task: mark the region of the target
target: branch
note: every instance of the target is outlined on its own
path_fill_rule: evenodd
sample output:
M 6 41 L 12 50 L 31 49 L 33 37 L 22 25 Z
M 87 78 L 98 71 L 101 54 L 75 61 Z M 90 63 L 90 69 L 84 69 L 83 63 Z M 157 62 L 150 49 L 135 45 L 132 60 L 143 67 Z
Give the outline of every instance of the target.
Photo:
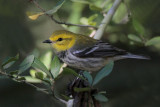
M 75 24 L 64 22 L 59 21 L 54 18 L 53 15 L 47 14 L 45 10 L 34 0 L 31 1 L 36 5 L 37 9 L 38 8 L 47 16 L 51 18 L 51 21 L 52 19 L 55 23 L 59 24 L 63 24 L 69 26 L 74 26 L 83 27 L 87 27 L 95 29 L 97 29 L 97 27 L 89 25 L 85 25 Z
M 7 73 L 0 70 L 0 74 L 4 75 L 10 78 L 11 79 L 15 79 L 17 82 L 24 83 L 38 90 L 39 91 L 49 95 L 49 92 L 46 91 L 40 88 L 35 85 L 24 80 L 19 80 L 19 77 L 21 77 L 17 75 L 16 77 L 12 76 L 13 75 L 7 74 Z M 68 104 L 66 101 L 59 98 L 55 96 L 52 97 L 54 97 L 61 102 L 65 104 L 66 104 L 67 107 L 69 106 L 67 106 Z
M 108 25 L 112 18 L 115 12 L 120 4 L 122 0 L 115 0 L 114 4 L 113 5 L 106 15 L 105 16 L 104 18 L 99 26 L 99 27 L 94 37 L 96 39 L 100 39 L 102 36 L 107 25 Z
M 46 94 L 50 94 L 46 91 L 41 89 L 35 85 L 28 82 L 24 80 L 19 80 L 20 75 L 19 77 L 17 74 L 17 77 L 11 76 L 13 75 L 7 74 L 7 73 L 0 70 L 0 74 L 4 75 L 12 79 L 14 79 L 19 82 L 24 83 L 33 87 L 37 89 L 39 90 L 37 91 L 40 91 Z

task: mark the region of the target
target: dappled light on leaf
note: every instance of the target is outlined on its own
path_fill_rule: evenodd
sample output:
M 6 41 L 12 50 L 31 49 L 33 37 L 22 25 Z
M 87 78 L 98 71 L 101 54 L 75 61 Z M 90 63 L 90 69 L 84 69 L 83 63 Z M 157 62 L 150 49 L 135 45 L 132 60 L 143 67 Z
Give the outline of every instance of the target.
M 56 78 L 58 75 L 60 71 L 61 65 L 61 64 L 57 56 L 54 56 L 54 59 L 52 60 L 51 67 L 51 72 L 54 78 Z
M 30 76 L 24 76 L 25 80 L 26 81 L 32 83 L 42 83 L 42 81 L 40 79 L 34 78 Z
M 133 34 L 129 34 L 128 37 L 130 40 L 134 40 L 133 41 L 142 43 L 142 42 L 141 38 Z
M 40 60 L 43 62 L 41 63 L 45 63 L 43 64 L 48 68 L 46 69 L 50 69 L 51 62 L 52 58 L 52 53 L 53 52 L 50 51 L 46 52 L 42 57 L 41 55 Z

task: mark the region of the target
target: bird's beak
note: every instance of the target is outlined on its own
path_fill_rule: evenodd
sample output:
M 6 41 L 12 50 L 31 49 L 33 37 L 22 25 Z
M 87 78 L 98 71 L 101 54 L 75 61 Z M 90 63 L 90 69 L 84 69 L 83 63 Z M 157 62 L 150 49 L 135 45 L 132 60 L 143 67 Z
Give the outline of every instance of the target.
M 43 41 L 43 43 L 52 43 L 52 41 L 50 40 L 47 40 Z

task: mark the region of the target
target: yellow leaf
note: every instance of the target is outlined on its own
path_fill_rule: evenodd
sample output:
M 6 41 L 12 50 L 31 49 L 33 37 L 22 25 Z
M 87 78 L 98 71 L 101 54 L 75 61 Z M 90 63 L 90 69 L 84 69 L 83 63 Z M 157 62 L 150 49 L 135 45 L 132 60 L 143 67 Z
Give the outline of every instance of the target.
M 40 16 L 44 14 L 44 13 L 41 12 L 41 13 L 36 14 L 32 15 L 28 15 L 29 19 L 34 20 L 35 20 Z

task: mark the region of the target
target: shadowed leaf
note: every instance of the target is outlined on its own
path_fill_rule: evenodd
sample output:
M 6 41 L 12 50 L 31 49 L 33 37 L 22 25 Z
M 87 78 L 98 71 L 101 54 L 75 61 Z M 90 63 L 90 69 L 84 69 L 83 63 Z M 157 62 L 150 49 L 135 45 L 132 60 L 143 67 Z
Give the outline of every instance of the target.
M 5 69 L 6 69 L 13 65 L 15 62 L 16 61 L 19 59 L 19 54 L 18 54 L 14 57 L 9 57 L 5 59 L 2 63 L 2 68 Z
M 86 79 L 77 73 L 73 70 L 69 68 L 65 67 L 67 68 L 63 68 L 63 70 L 62 74 L 71 74 L 84 80 L 86 80 Z
M 93 85 L 95 85 L 101 80 L 105 77 L 109 75 L 111 72 L 113 68 L 114 64 L 114 62 L 111 62 L 107 64 L 102 70 L 98 72 L 93 82 Z
M 61 7 L 65 1 L 66 0 L 61 0 L 55 5 L 57 6 L 53 7 L 54 8 L 46 12 L 48 14 L 53 14 L 57 12 Z
M 89 7 L 91 10 L 96 11 L 102 11 L 102 8 L 99 7 L 93 4 L 90 4 Z
M 140 42 L 142 42 L 141 38 L 140 38 L 137 36 L 133 34 L 129 34 L 128 37 L 129 39 L 134 41 L 142 43 Z
M 55 7 L 52 7 L 54 8 L 50 10 L 45 12 L 46 13 L 42 12 L 35 14 L 30 13 L 32 12 L 27 12 L 27 15 L 29 19 L 34 20 L 35 20 L 41 16 L 45 14 L 51 14 L 51 15 L 57 12 L 59 10 L 57 9 L 61 9 L 60 8 L 63 4 L 65 1 L 66 0 L 62 0 L 58 2 Z
M 103 95 L 99 93 L 93 95 L 95 99 L 99 101 L 104 102 L 108 101 L 108 98 Z
M 145 34 L 145 30 L 143 26 L 142 27 L 141 22 L 140 24 L 137 20 L 133 19 L 132 22 L 133 20 L 133 26 L 136 31 L 141 35 L 143 36 Z
M 37 68 L 35 69 L 39 69 L 46 73 L 47 75 L 51 77 L 51 74 L 47 68 L 39 59 L 35 57 L 34 61 L 32 65 L 32 67 Z
M 93 79 L 90 73 L 86 71 L 84 71 L 83 74 L 85 78 L 87 78 L 88 81 L 90 85 L 92 85 Z
M 146 46 L 157 45 L 155 44 L 160 44 L 160 36 L 156 36 L 158 37 L 154 37 L 145 43 Z
M 30 68 L 34 60 L 34 56 L 32 55 L 28 55 L 30 56 L 27 56 L 24 60 L 19 66 L 19 70 L 18 74 L 21 74 L 22 73 L 29 68 Z

